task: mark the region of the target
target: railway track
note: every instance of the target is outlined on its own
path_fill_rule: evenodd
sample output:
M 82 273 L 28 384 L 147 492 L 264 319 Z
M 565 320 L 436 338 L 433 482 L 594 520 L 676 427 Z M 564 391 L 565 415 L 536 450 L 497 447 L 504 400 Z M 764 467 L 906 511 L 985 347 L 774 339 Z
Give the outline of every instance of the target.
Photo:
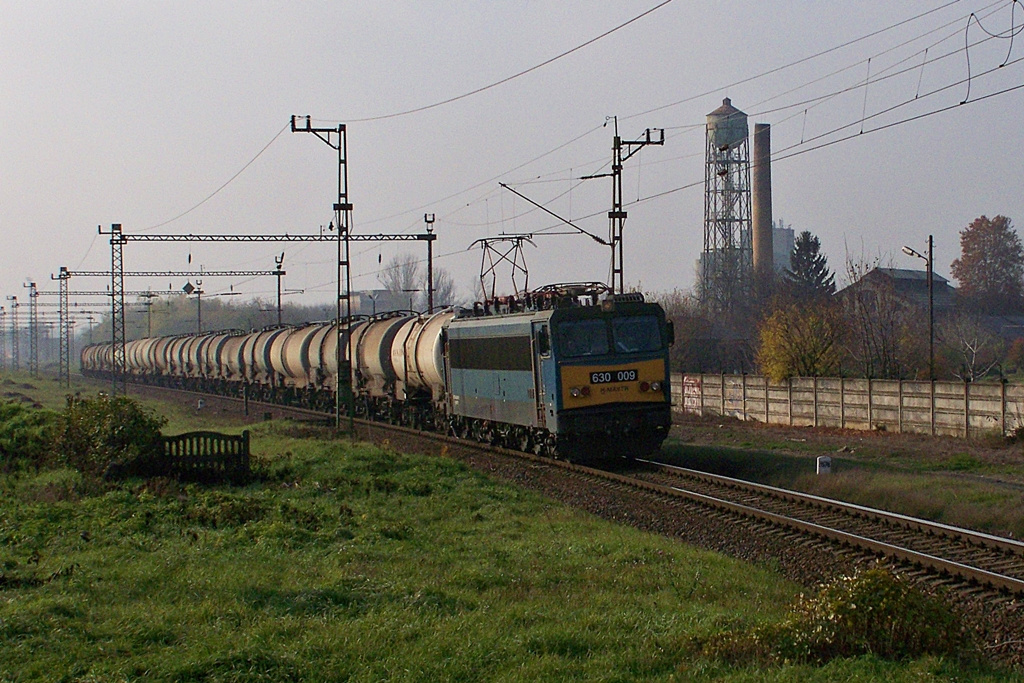
M 354 424 L 360 437 L 416 448 L 416 444 L 447 446 L 452 449 L 526 461 L 605 487 L 652 496 L 661 501 L 667 512 L 682 505 L 692 513 L 693 506 L 748 523 L 752 522 L 784 530 L 796 538 L 815 539 L 832 545 L 835 552 L 855 552 L 900 562 L 924 581 L 969 594 L 985 592 L 994 596 L 1024 597 L 1024 543 L 1008 539 L 815 496 L 686 469 L 652 461 L 610 463 L 608 468 L 586 466 L 398 426 L 357 419 Z M 251 401 L 251 405 L 260 410 L 307 419 L 324 419 L 326 414 L 316 411 Z M 242 404 L 242 399 L 144 385 L 146 391 L 175 393 Z
M 1018 541 L 811 495 L 700 472 L 653 461 L 643 461 L 644 468 L 635 474 L 636 478 L 661 488 L 667 488 L 689 499 L 706 502 L 710 506 L 763 520 L 916 566 L 944 577 L 1013 594 L 1024 596 L 1024 544 Z

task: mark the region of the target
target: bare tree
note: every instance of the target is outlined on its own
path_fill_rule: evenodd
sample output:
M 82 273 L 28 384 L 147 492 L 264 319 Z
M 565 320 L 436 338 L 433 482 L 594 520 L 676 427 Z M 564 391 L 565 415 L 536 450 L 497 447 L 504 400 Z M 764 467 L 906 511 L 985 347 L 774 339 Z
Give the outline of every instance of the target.
M 435 309 L 454 305 L 458 304 L 456 293 L 456 287 L 454 279 L 448 271 L 442 268 L 439 268 L 434 271 L 433 281 L 434 297 L 434 303 Z
M 922 319 L 908 302 L 898 295 L 890 279 L 879 277 L 865 280 L 862 286 L 846 288 L 841 295 L 847 327 L 846 350 L 858 374 L 867 377 L 894 379 L 903 378 L 910 374 L 910 368 L 922 365 L 918 363 L 922 339 L 927 339 L 927 329 L 922 329 Z M 851 284 L 860 282 L 879 265 L 880 258 L 869 261 L 847 257 L 846 276 Z
M 383 268 L 378 275 L 378 280 L 387 290 L 393 293 L 407 293 L 419 290 L 423 277 L 420 271 L 420 260 L 413 255 L 407 253 L 394 256 Z
M 973 311 L 959 310 L 943 320 L 938 329 L 938 340 L 942 346 L 943 353 L 949 360 L 949 371 L 959 379 L 972 382 L 983 378 L 1000 363 L 1005 354 L 1005 344 L 995 332 L 984 325 L 980 315 Z

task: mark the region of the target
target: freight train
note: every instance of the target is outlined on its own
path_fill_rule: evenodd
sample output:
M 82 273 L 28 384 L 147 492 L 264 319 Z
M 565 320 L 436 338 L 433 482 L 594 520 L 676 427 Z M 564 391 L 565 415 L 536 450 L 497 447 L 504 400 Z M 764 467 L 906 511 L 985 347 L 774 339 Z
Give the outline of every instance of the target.
M 254 332 L 229 331 L 138 339 L 126 343 L 126 365 L 131 381 L 233 396 L 247 394 L 251 399 L 324 410 L 334 406 L 340 366 L 349 370 L 356 416 L 446 433 L 462 438 L 575 460 L 610 456 L 641 457 L 659 449 L 671 425 L 668 347 L 673 343 L 673 329 L 659 304 L 646 302 L 640 293 L 613 295 L 602 284 L 551 285 L 519 297 L 505 297 L 467 309 L 448 309 L 433 314 L 389 313 L 338 325 L 333 322 L 267 328 Z M 81 370 L 86 376 L 109 377 L 113 367 L 112 345 L 96 344 L 81 349 Z

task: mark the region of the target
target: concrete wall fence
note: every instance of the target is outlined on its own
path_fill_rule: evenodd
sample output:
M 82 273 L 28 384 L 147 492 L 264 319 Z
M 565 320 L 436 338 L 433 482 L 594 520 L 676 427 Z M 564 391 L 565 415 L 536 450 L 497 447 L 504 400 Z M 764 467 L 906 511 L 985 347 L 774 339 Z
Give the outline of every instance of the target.
M 776 382 L 757 375 L 675 374 L 671 375 L 674 411 L 701 416 L 720 415 L 777 425 L 831 427 L 967 437 L 996 433 L 1009 435 L 1024 425 L 1024 385 L 1016 383 L 891 380 L 839 378 L 797 378 Z

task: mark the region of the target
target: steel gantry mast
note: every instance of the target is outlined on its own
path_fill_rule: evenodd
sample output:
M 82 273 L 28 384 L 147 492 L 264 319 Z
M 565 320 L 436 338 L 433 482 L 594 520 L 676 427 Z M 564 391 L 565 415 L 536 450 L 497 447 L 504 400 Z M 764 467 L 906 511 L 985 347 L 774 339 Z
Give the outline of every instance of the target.
M 665 139 L 664 129 L 650 128 L 646 129 L 642 138 L 637 140 L 622 140 L 618 131 L 617 116 L 611 117 L 614 126 L 612 171 L 607 173 L 584 176 L 583 180 L 605 177 L 612 177 L 612 208 L 609 212 L 609 240 L 611 248 L 611 285 L 613 293 L 625 293 L 623 235 L 624 223 L 628 213 L 623 209 L 622 186 L 623 163 L 647 145 L 664 145 Z M 652 138 L 652 131 L 659 131 L 661 136 L 657 139 Z
M 19 347 L 19 337 L 18 312 L 19 304 L 16 296 L 9 295 L 5 298 L 10 302 L 11 334 L 12 370 L 17 371 L 20 369 Z
M 335 217 L 338 268 L 336 313 L 338 322 L 338 338 L 336 346 L 336 360 L 339 371 L 338 386 L 336 390 L 336 427 L 340 428 L 342 393 L 348 410 L 349 428 L 354 434 L 354 406 L 351 336 L 346 332 L 346 351 L 343 359 L 341 339 L 343 323 L 346 328 L 351 322 L 351 286 L 350 245 L 352 241 L 382 242 L 391 241 L 422 240 L 428 242 L 428 272 L 432 279 L 432 241 L 437 238 L 432 229 L 433 217 L 427 223 L 427 233 L 412 235 L 390 235 L 384 234 L 355 236 L 351 234 L 351 214 L 353 207 L 349 197 L 348 180 L 347 131 L 344 122 L 332 127 L 317 127 L 312 125 L 310 116 L 301 117 L 292 115 L 291 120 L 291 132 L 304 132 L 313 134 L 338 153 L 337 199 L 333 206 Z
M 0 369 L 6 369 L 7 365 L 7 357 L 6 353 L 7 343 L 6 336 L 7 338 L 6 321 L 5 319 L 7 312 L 3 306 L 0 306 Z
M 68 282 L 70 274 L 67 268 L 62 266 L 56 278 L 51 273 L 51 279 L 58 280 L 59 294 L 59 378 L 65 387 L 70 387 L 70 324 L 68 306 Z
M 30 281 L 22 286 L 29 289 L 29 372 L 34 377 L 38 377 L 39 369 L 38 326 L 37 287 L 35 281 Z
M 111 307 L 112 317 L 111 321 L 112 331 L 112 386 L 114 394 L 127 395 L 126 341 L 125 333 L 123 247 L 126 242 L 122 234 L 121 224 L 112 224 L 110 233 L 111 255 Z
M 335 406 L 336 428 L 341 427 L 341 407 L 343 390 L 348 413 L 350 433 L 354 433 L 354 397 L 352 385 L 351 348 L 351 334 L 346 332 L 346 351 L 343 358 L 341 343 L 343 322 L 347 330 L 351 322 L 350 224 L 352 205 L 349 199 L 348 186 L 347 136 L 346 125 L 342 123 L 332 128 L 311 126 L 311 116 L 304 117 L 304 126 L 297 125 L 299 117 L 292 115 L 291 120 L 291 132 L 307 132 L 315 135 L 338 153 L 338 181 L 337 200 L 334 205 L 338 261 L 336 312 L 337 328 L 336 361 L 338 369 L 338 380 L 335 392 Z M 346 379 L 342 381 L 343 374 Z

